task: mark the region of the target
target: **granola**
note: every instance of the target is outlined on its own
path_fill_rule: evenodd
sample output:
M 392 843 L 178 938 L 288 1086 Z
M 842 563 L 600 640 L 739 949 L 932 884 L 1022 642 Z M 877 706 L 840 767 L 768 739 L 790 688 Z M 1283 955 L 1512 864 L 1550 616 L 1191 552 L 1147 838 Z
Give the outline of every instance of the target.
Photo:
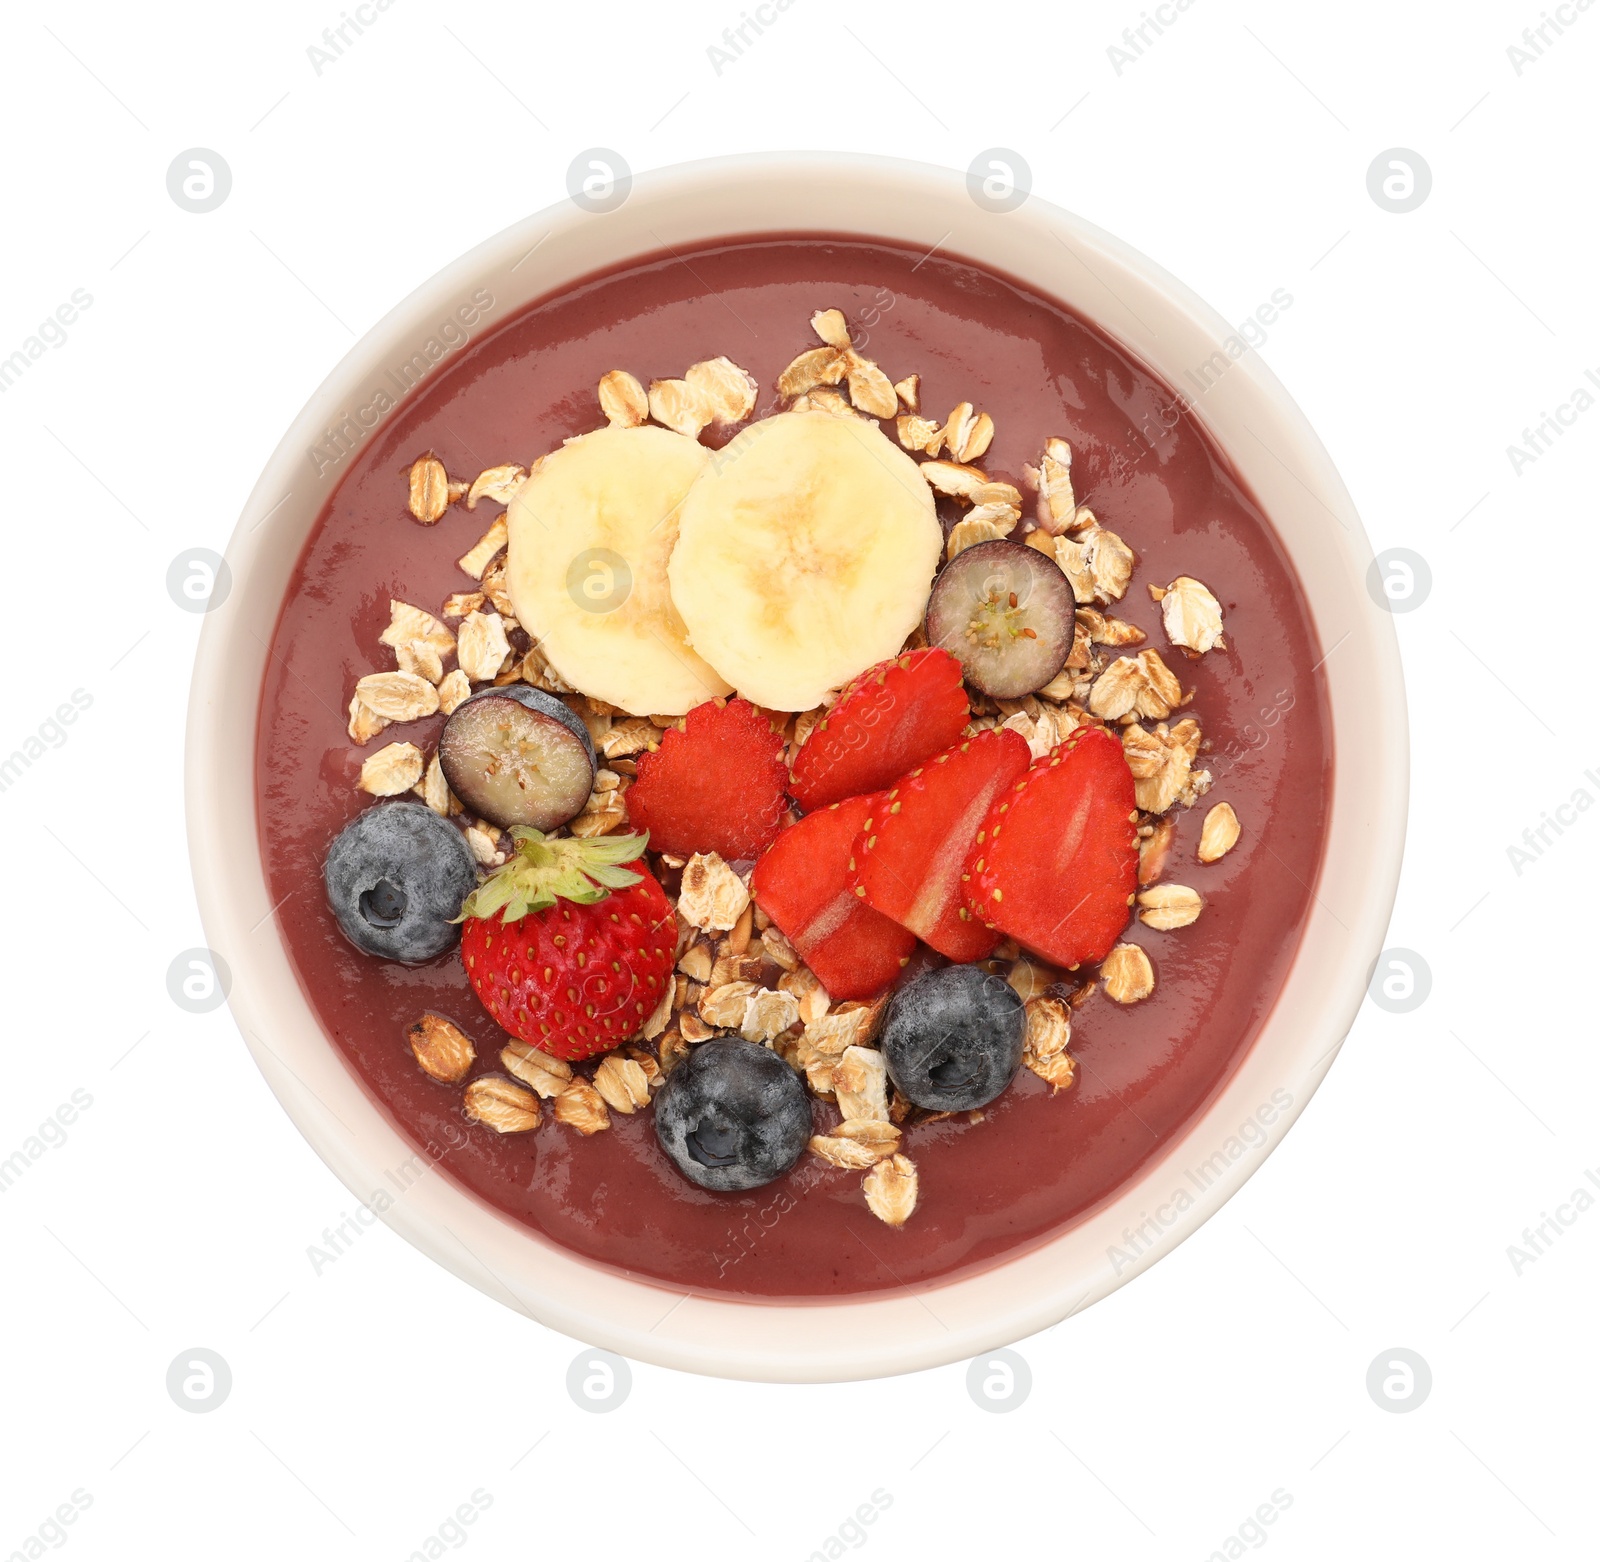
M 742 421 L 754 407 L 758 390 L 754 379 L 725 356 L 692 365 L 681 379 L 652 381 L 648 395 L 649 415 L 657 422 L 692 439 L 712 423 L 727 425 Z
M 1214 863 L 1232 849 L 1239 839 L 1241 827 L 1235 811 L 1229 803 L 1221 802 L 1211 808 L 1205 818 L 1197 854 L 1202 863 Z
M 1160 600 L 1163 627 L 1174 645 L 1198 655 L 1217 647 L 1225 648 L 1222 608 L 1214 594 L 1197 579 L 1184 575 L 1176 578 L 1166 589 Z
M 848 1170 L 865 1170 L 894 1155 L 899 1149 L 902 1137 L 901 1129 L 891 1122 L 874 1119 L 853 1119 L 843 1121 L 827 1135 L 815 1135 L 809 1142 L 810 1150 L 831 1165 Z
M 914 1164 L 905 1154 L 895 1153 L 874 1166 L 862 1182 L 869 1210 L 886 1224 L 896 1227 L 904 1225 L 915 1209 L 918 1195 L 918 1175 Z
M 697 928 L 720 931 L 730 930 L 739 920 L 750 900 L 749 891 L 743 880 L 714 852 L 693 856 L 684 867 L 677 909 L 680 915 Z
M 1164 871 L 1175 833 L 1175 822 L 1169 818 L 1163 818 L 1141 828 L 1137 882 L 1142 887 L 1153 884 L 1160 879 Z
M 1054 555 L 1072 587 L 1076 601 L 1084 605 L 1099 603 L 1103 605 L 1121 599 L 1127 590 L 1136 561 L 1132 550 L 1117 534 L 1101 527 L 1090 514 L 1086 525 L 1075 516 L 1076 534 L 1055 537 Z
M 418 1064 L 431 1078 L 446 1084 L 457 1084 L 463 1080 L 476 1060 L 475 1050 L 469 1038 L 452 1022 L 432 1012 L 427 1012 L 407 1030 L 407 1039 Z
M 1183 689 L 1176 678 L 1155 649 L 1147 649 L 1132 657 L 1118 657 L 1099 676 L 1091 689 L 1089 707 L 1091 712 L 1104 720 L 1115 721 L 1130 715 L 1153 719 L 1165 719 L 1184 701 Z
M 611 1109 L 629 1115 L 649 1104 L 650 1097 L 648 1077 L 638 1061 L 613 1053 L 604 1057 L 596 1069 L 592 1082 L 594 1089 Z
M 1199 724 L 1190 718 L 1169 726 L 1164 721 L 1147 730 L 1135 721 L 1124 727 L 1122 736 L 1125 756 L 1135 780 L 1135 795 L 1139 808 L 1149 814 L 1163 814 L 1177 802 L 1189 807 L 1210 785 L 1209 773 L 1193 768 L 1202 740 Z
M 1146 952 L 1137 945 L 1122 943 L 1112 949 L 1101 964 L 1101 983 L 1107 996 L 1117 1003 L 1125 1005 L 1140 1001 L 1154 990 L 1155 981 L 1153 968 Z
M 416 458 L 408 470 L 408 508 L 415 519 L 423 525 L 432 525 L 442 517 L 450 502 L 450 483 L 444 466 L 432 453 Z
M 458 567 L 474 579 L 481 580 L 490 564 L 508 546 L 509 530 L 506 519 L 503 514 L 495 520 L 472 548 L 458 560 Z
M 415 674 L 397 671 L 390 673 L 376 673 L 361 678 L 356 685 L 355 697 L 366 710 L 387 722 L 405 723 L 431 715 L 439 709 L 439 692 L 431 682 Z
M 502 1134 L 528 1132 L 537 1127 L 540 1119 L 540 1106 L 538 1097 L 513 1081 L 489 1074 L 474 1080 L 466 1087 L 463 1096 L 463 1110 L 468 1118 Z
M 424 642 L 441 657 L 449 654 L 454 650 L 455 638 L 450 629 L 425 610 L 399 600 L 390 599 L 390 622 L 379 638 L 381 643 L 397 650 L 416 641 Z
M 498 614 L 475 611 L 462 620 L 457 638 L 457 657 L 459 668 L 472 681 L 489 680 L 497 675 L 511 650 L 503 619 Z
M 912 411 L 899 416 L 896 421 L 897 436 L 902 447 L 909 451 L 920 452 L 930 456 L 937 456 L 944 442 L 944 426 Z
M 471 681 L 465 671 L 458 667 L 445 675 L 436 687 L 440 711 L 447 716 L 453 713 L 471 694 Z
M 800 1023 L 798 1002 L 792 994 L 759 988 L 746 1001 L 744 1014 L 739 1026 L 740 1033 L 746 1040 L 762 1043 L 770 1043 Z
M 474 510 L 480 499 L 486 498 L 508 507 L 517 489 L 529 474 L 529 469 L 513 462 L 485 469 L 474 480 L 467 492 L 464 502 L 468 510 Z
M 613 426 L 630 427 L 644 424 L 650 415 L 649 399 L 642 384 L 631 374 L 624 370 L 612 370 L 602 377 L 598 390 L 600 406 L 608 422 Z
M 1038 498 L 1037 521 L 1041 531 L 1052 536 L 1060 535 L 1072 525 L 1078 508 L 1071 478 L 1072 451 L 1067 441 L 1059 438 L 1046 439 L 1044 454 L 1037 468 L 1027 468 L 1025 473 L 1035 485 Z
M 1137 897 L 1140 918 L 1146 925 L 1161 931 L 1169 931 L 1190 925 L 1197 920 L 1203 908 L 1203 899 L 1194 889 L 1178 885 L 1158 885 L 1142 890 Z
M 555 1096 L 553 1104 L 554 1119 L 586 1137 L 611 1127 L 605 1100 L 591 1083 L 581 1078 L 573 1078 L 567 1086 Z
M 868 1118 L 888 1122 L 887 1069 L 883 1054 L 875 1049 L 853 1045 L 846 1047 L 832 1070 L 832 1086 L 844 1119 Z
M 522 1041 L 513 1039 L 501 1050 L 500 1059 L 505 1070 L 545 1099 L 552 1099 L 566 1089 L 573 1076 L 570 1064 L 541 1051 Z
M 423 778 L 424 760 L 421 751 L 411 743 L 397 742 L 388 745 L 363 761 L 358 782 L 360 789 L 378 797 L 390 797 L 409 791 Z
M 943 442 L 953 460 L 964 465 L 975 462 L 987 451 L 994 437 L 994 423 L 987 412 L 975 412 L 971 402 L 960 402 L 948 415 L 942 431 Z

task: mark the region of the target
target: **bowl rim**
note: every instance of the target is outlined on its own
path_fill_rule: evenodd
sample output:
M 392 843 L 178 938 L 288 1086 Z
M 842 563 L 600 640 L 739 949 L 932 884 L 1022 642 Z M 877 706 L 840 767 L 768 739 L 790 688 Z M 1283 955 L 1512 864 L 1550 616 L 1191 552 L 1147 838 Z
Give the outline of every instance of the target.
M 721 156 L 633 176 L 622 206 L 602 215 L 565 201 L 511 225 L 440 270 L 385 315 L 340 359 L 286 430 L 247 500 L 226 550 L 232 589 L 203 620 L 189 702 L 185 752 L 185 807 L 193 875 L 205 938 L 229 972 L 228 1001 L 245 1042 L 287 1115 L 351 1193 L 414 1245 L 483 1292 L 591 1347 L 702 1374 L 770 1381 L 840 1381 L 931 1368 L 1018 1341 L 1109 1295 L 1204 1225 L 1276 1147 L 1326 1074 L 1358 1010 L 1388 925 L 1401 867 L 1408 793 L 1408 722 L 1395 626 L 1369 586 L 1373 555 L 1350 496 L 1304 415 L 1253 350 L 1229 362 L 1208 405 L 1190 408 L 1254 491 L 1300 577 L 1324 651 L 1334 782 L 1314 907 L 1276 1002 L 1252 1046 L 1204 1107 L 1105 1201 L 1050 1240 L 968 1277 L 832 1300 L 777 1302 L 704 1295 L 608 1270 L 531 1233 L 443 1176 L 367 1092 L 326 1036 L 285 955 L 255 844 L 255 701 L 231 700 L 241 684 L 259 691 L 288 573 L 349 455 L 385 428 L 387 412 L 367 423 L 377 368 L 408 360 L 461 301 L 499 287 L 467 342 L 576 278 L 685 242 L 785 231 L 896 239 L 949 225 L 934 246 L 993 269 L 1078 309 L 1171 386 L 1176 363 L 1208 363 L 1234 328 L 1183 284 L 1127 244 L 1034 195 L 1005 215 L 981 210 L 960 171 L 869 154 L 793 152 Z M 1362 767 L 1338 763 L 1359 733 Z M 1265 456 L 1243 447 L 1240 428 L 1255 436 Z M 250 763 L 236 763 L 245 728 Z

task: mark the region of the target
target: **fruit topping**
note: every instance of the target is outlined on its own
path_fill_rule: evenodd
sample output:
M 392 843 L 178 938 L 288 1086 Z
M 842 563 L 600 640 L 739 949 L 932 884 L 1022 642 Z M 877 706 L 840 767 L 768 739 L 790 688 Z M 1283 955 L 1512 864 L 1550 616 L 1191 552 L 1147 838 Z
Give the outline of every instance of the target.
M 649 832 L 653 848 L 685 857 L 712 852 L 727 860 L 753 859 L 770 846 L 785 822 L 787 773 L 781 758 L 785 744 L 766 718 L 746 700 L 708 701 L 689 712 L 684 730 L 667 729 L 657 750 L 638 756 L 638 775 L 626 798 L 633 823 Z
M 523 684 L 483 690 L 458 706 L 443 728 L 438 747 L 440 766 L 451 791 L 474 813 L 500 827 L 522 825 L 548 832 L 581 813 L 590 796 L 596 769 L 595 748 L 584 722 L 557 697 Z
M 575 1062 L 604 1051 L 636 1034 L 657 1007 L 670 979 L 676 935 L 675 917 L 660 885 L 649 873 L 621 866 L 640 857 L 647 843 L 643 835 L 547 839 L 537 830 L 518 826 L 511 830 L 516 850 L 510 861 L 475 890 L 461 907 L 463 964 L 473 989 L 496 1022 L 511 1035 L 554 1057 Z
M 662 1147 L 684 1175 L 699 1186 L 716 1191 L 740 1191 L 769 1183 L 789 1170 L 804 1150 L 812 1133 L 811 1107 L 802 1080 L 776 1053 L 758 1044 L 735 1038 L 713 1038 L 694 1047 L 685 1061 L 670 1074 L 655 1100 L 655 1127 Z
M 1033 767 L 990 810 L 970 854 L 963 885 L 967 906 L 991 928 L 1012 937 L 1050 963 L 1069 969 L 1104 959 L 1128 921 L 1137 884 L 1138 846 L 1133 778 L 1117 740 L 1100 728 L 1081 728 Z
M 793 767 L 792 794 L 807 812 L 847 798 L 882 789 L 916 765 L 956 742 L 966 729 L 970 713 L 959 661 L 947 652 L 935 649 L 912 651 L 868 669 L 848 685 L 802 745 Z
M 835 1002 L 871 997 L 891 985 L 915 948 L 915 935 L 868 905 L 855 891 L 854 878 L 857 866 L 852 847 L 863 825 L 883 800 L 880 794 L 852 798 L 813 813 L 785 829 L 755 868 L 750 886 L 758 907 L 772 919 Z
M 742 431 L 724 447 L 684 500 L 669 570 L 671 593 L 696 650 L 747 698 L 769 709 L 798 712 L 815 707 L 826 693 L 897 650 L 920 621 L 943 542 L 932 495 L 911 458 L 865 419 L 810 411 L 776 414 Z
M 1005 541 L 988 541 L 961 551 L 940 573 L 929 600 L 926 629 L 929 644 L 943 648 L 959 660 L 969 683 L 994 698 L 1015 699 L 1043 688 L 1061 671 L 1074 640 L 1074 595 L 1069 581 L 1055 561 L 1033 547 Z
M 712 457 L 697 441 L 659 427 L 608 427 L 569 441 L 544 458 L 515 495 L 508 511 L 507 588 L 518 620 L 536 639 L 545 658 L 567 684 L 636 715 L 683 713 L 705 699 L 730 692 L 729 687 L 689 646 L 684 624 L 668 592 L 667 565 L 677 539 L 679 506 Z
M 329 847 L 323 868 L 328 902 L 345 936 L 361 951 L 408 964 L 421 964 L 452 948 L 459 936 L 453 921 L 463 899 L 477 884 L 477 866 L 460 831 L 421 803 L 397 802 L 367 809 L 342 830 Z
M 1017 732 L 1004 728 L 974 734 L 898 780 L 866 823 L 853 851 L 858 864 L 856 881 L 867 903 L 905 926 L 935 950 L 958 962 L 977 960 L 990 954 L 1000 937 L 972 914 L 963 901 L 961 876 L 977 834 L 994 802 L 1027 772 L 1030 762 L 1029 745 Z
M 934 1111 L 964 1111 L 984 1106 L 1003 1092 L 1021 1065 L 1027 1029 L 1023 1000 L 1004 978 L 967 963 L 927 972 L 907 983 L 890 999 L 880 1043 L 890 1076 L 900 1093 L 915 1105 Z

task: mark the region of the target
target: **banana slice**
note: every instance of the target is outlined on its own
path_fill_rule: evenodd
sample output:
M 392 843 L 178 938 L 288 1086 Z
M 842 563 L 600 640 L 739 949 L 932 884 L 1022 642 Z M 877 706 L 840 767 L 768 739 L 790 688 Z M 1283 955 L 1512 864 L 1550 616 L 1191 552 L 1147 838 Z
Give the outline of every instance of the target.
M 705 700 L 730 692 L 730 686 L 690 648 L 684 626 L 668 591 L 667 564 L 677 538 L 680 503 L 711 460 L 711 453 L 693 440 L 657 426 L 608 427 L 572 440 L 546 457 L 515 495 L 508 511 L 507 587 L 518 620 L 536 639 L 555 672 L 569 685 L 635 715 L 680 715 Z
M 780 413 L 748 427 L 716 455 L 683 504 L 669 569 L 670 591 L 696 651 L 749 700 L 772 710 L 797 711 L 814 708 L 826 692 L 896 652 L 922 618 L 943 546 L 932 493 L 913 461 L 869 421 L 810 411 Z

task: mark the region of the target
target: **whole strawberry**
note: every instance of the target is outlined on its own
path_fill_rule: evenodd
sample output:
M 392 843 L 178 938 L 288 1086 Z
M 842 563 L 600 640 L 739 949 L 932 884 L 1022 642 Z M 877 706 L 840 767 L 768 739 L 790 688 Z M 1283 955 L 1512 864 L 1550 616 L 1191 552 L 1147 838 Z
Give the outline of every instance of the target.
M 670 981 L 676 937 L 674 914 L 659 883 L 649 873 L 622 867 L 642 855 L 647 836 L 547 839 L 538 829 L 515 827 L 513 857 L 467 897 L 462 907 L 461 955 L 469 981 L 490 1015 L 508 1033 L 558 1058 L 576 1062 L 609 1049 L 635 1035 L 656 1008 Z

